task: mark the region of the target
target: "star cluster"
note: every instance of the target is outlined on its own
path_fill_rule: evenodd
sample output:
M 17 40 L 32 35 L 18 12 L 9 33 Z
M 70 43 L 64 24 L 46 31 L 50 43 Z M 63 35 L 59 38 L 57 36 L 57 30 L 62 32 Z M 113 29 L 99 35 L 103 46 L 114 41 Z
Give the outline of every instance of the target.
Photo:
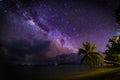
M 116 2 L 112 0 L 91 0 L 93 1 L 85 0 L 80 0 L 82 1 L 74 0 L 47 0 L 32 0 L 28 1 L 22 0 L 8 0 L 10 1 L 5 0 L 1 0 L 0 2 L 1 12 L 0 17 L 1 15 L 1 21 L 3 21 L 1 24 L 2 28 L 1 33 L 1 39 L 3 39 L 7 40 L 12 38 L 16 38 L 20 39 L 22 38 L 27 39 L 30 41 L 36 39 L 38 40 L 49 41 L 51 42 L 51 48 L 54 48 L 53 52 L 49 52 L 47 53 L 54 55 L 59 53 L 57 52 L 63 53 L 76 52 L 79 47 L 81 47 L 82 43 L 86 41 L 89 41 L 98 45 L 98 51 L 104 51 L 109 38 L 114 35 L 115 27 L 114 14 L 113 16 L 114 9 L 118 3 L 116 3 L 120 1 L 116 0 Z

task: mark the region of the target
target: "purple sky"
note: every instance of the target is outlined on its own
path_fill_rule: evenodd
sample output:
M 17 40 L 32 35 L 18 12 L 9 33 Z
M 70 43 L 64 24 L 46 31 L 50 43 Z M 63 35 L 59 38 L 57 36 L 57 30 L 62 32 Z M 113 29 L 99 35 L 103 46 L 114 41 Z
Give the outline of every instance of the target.
M 2 23 L 1 24 L 1 39 L 7 40 L 10 39 L 17 38 L 19 39 L 24 38 L 30 41 L 36 39 L 46 41 L 50 41 L 51 43 L 50 47 L 52 51 L 48 52 L 48 56 L 51 55 L 56 55 L 62 53 L 68 53 L 77 51 L 78 48 L 80 48 L 83 42 L 89 41 L 98 45 L 98 51 L 104 51 L 106 48 L 106 44 L 108 43 L 108 39 L 114 35 L 115 35 L 115 28 L 116 26 L 114 14 L 114 10 L 119 4 L 118 5 L 119 0 L 92 0 L 90 3 L 90 0 L 80 0 L 82 1 L 74 0 L 51 0 L 53 1 L 45 0 L 40 0 L 42 1 L 36 0 L 25 1 L 21 0 L 11 0 L 9 1 L 5 0 L 1 0 L 0 3 L 1 11 L 2 13 L 0 14 Z

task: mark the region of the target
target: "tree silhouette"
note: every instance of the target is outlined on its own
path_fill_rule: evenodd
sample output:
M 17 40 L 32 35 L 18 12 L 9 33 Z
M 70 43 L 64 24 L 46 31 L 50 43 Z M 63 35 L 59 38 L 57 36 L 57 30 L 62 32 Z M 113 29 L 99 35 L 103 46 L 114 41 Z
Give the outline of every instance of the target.
M 120 24 L 120 5 L 115 11 L 115 16 L 116 22 L 119 26 Z
M 109 48 L 105 51 L 106 55 L 105 59 L 109 61 L 113 61 L 111 62 L 115 65 L 119 64 L 120 60 L 120 36 L 114 36 L 110 39 L 109 40 L 109 44 L 107 44 L 107 48 Z
M 80 48 L 78 52 L 79 55 L 83 55 L 82 54 L 84 55 L 83 58 L 82 58 L 80 63 L 83 64 L 84 63 L 89 66 L 95 66 L 101 64 L 103 64 L 104 60 L 104 59 L 103 55 L 95 51 L 97 47 L 96 46 L 95 44 L 91 45 L 90 42 L 85 42 L 87 43 L 83 43 L 83 48 Z

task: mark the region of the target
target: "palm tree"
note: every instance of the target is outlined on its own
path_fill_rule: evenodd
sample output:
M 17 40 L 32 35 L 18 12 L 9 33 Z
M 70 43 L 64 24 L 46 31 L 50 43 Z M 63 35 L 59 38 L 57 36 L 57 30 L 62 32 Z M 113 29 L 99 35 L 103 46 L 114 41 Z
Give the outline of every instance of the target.
M 110 39 L 109 40 L 109 44 L 107 44 L 107 48 L 109 48 L 105 51 L 106 55 L 105 60 L 106 61 L 110 63 L 116 65 L 114 66 L 120 65 L 120 36 L 114 36 Z
M 90 42 L 85 42 L 87 43 L 83 43 L 83 48 L 80 48 L 78 52 L 79 55 L 84 55 L 80 62 L 82 65 L 84 63 L 89 66 L 95 66 L 101 64 L 103 64 L 104 60 L 104 59 L 103 55 L 97 52 L 95 52 L 96 47 L 97 48 L 95 44 L 91 45 Z

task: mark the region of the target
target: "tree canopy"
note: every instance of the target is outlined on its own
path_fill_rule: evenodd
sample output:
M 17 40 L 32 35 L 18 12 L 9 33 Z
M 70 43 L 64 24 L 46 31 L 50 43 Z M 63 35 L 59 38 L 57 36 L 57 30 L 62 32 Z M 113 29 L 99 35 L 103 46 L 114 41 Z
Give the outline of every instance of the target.
M 78 52 L 79 55 L 83 55 L 82 54 L 84 55 L 80 62 L 82 65 L 84 63 L 89 66 L 95 66 L 101 64 L 103 64 L 104 60 L 104 59 L 103 55 L 95 51 L 97 47 L 95 44 L 91 45 L 90 42 L 85 42 L 87 43 L 83 43 L 83 48 L 80 48 Z
M 107 44 L 107 48 L 109 48 L 105 51 L 106 55 L 105 59 L 109 61 L 113 61 L 113 65 L 116 61 L 117 64 L 120 63 L 120 36 L 114 36 L 110 39 L 109 40 L 109 44 Z

